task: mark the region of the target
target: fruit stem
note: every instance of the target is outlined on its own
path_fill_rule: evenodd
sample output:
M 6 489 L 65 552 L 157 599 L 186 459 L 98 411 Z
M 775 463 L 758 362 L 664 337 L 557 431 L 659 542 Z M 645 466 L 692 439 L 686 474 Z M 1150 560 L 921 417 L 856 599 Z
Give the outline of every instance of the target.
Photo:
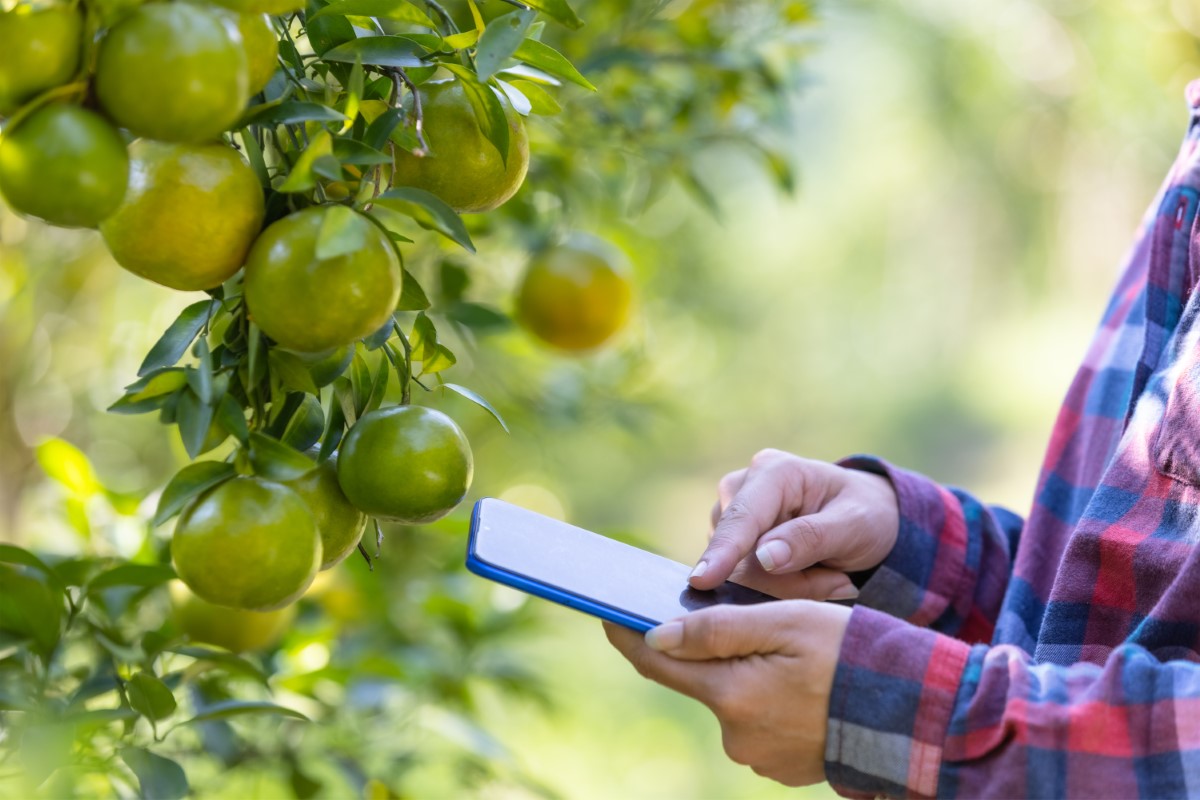
M 376 535 L 376 545 L 375 558 L 377 559 L 381 558 L 381 551 L 383 540 L 383 532 L 378 518 L 373 518 Z
M 412 350 L 411 345 L 400 327 L 399 323 L 393 317 L 393 328 L 402 344 L 404 350 L 405 376 L 402 382 L 402 392 L 401 405 L 411 404 L 411 390 L 410 381 L 413 380 L 412 371 Z

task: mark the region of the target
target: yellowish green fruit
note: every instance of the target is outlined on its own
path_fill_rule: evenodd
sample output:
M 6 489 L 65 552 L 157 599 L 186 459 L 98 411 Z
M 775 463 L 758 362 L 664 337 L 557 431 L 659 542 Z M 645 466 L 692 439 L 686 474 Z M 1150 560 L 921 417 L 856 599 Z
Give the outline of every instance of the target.
M 586 351 L 602 345 L 621 329 L 628 317 L 632 299 L 632 290 L 624 257 L 613 247 L 598 239 L 577 235 L 568 243 L 547 249 L 533 257 L 517 293 L 517 317 L 527 329 L 547 344 L 571 352 Z
M 79 68 L 83 29 L 83 18 L 78 8 L 66 4 L 35 10 L 26 4 L 0 13 L 0 115 L 8 115 L 38 94 L 69 82 Z
M 392 181 L 394 186 L 411 186 L 431 192 L 460 213 L 492 211 L 513 196 L 523 183 L 529 164 L 528 139 L 522 118 L 502 99 L 510 134 L 506 164 L 499 152 L 480 129 L 472 106 L 458 81 L 425 84 L 421 88 L 424 135 L 432 151 L 421 157 L 400 149 L 396 154 Z
M 213 141 L 238 120 L 250 94 L 250 78 L 246 52 L 236 33 L 228 30 L 215 10 L 183 3 L 158 3 L 141 6 L 115 25 L 102 40 L 98 52 L 94 87 L 101 106 L 120 125 L 136 135 L 166 141 L 196 143 Z
M 347 345 L 379 329 L 390 317 L 400 297 L 402 274 L 398 259 L 384 232 L 360 215 L 342 206 L 309 208 L 272 223 L 257 240 L 247 258 L 244 279 L 244 298 L 251 317 L 260 329 L 280 345 L 291 350 L 314 353 Z M 323 225 L 326 231 L 355 229 L 354 247 L 329 257 L 319 257 Z
M 315 519 L 322 542 L 323 562 L 320 569 L 328 569 L 340 562 L 353 552 L 361 539 L 367 522 L 367 517 L 350 503 L 342 491 L 338 482 L 335 454 L 301 477 L 283 483 L 304 499 Z
M 116 210 L 125 195 L 129 171 L 129 162 L 124 141 L 113 127 L 99 115 L 79 107 L 67 105 L 51 105 L 40 108 L 0 137 L 0 193 L 13 209 L 56 225 L 74 227 L 94 227 Z
M 168 287 L 184 290 L 203 290 L 217 287 L 241 268 L 249 248 L 260 231 L 264 214 L 263 191 L 252 170 L 236 151 L 225 145 L 184 145 L 141 140 L 130 146 L 131 165 L 129 187 L 124 203 L 99 228 L 117 263 L 134 273 Z
M 408 524 L 425 524 L 441 518 L 459 504 L 469 488 L 473 472 L 473 459 L 468 441 L 457 425 L 445 414 L 429 408 L 407 405 L 379 409 L 364 414 L 349 431 L 342 443 L 338 460 L 338 481 L 351 503 L 368 514 Z
M 269 16 L 261 13 L 238 13 L 221 7 L 209 7 L 237 30 L 247 58 L 249 90 L 250 95 L 257 94 L 270 80 L 277 68 L 278 40 Z
M 295 604 L 276 610 L 264 612 L 248 611 L 213 605 L 196 596 L 182 581 L 175 580 L 168 585 L 172 609 L 172 618 L 181 631 L 191 641 L 219 646 L 236 653 L 264 650 L 276 646 L 296 616 Z
M 298 599 L 314 578 L 322 561 L 321 541 L 312 512 L 296 492 L 280 484 L 253 477 L 236 477 L 213 488 L 188 505 L 179 516 L 171 544 L 172 559 L 178 576 L 201 598 L 217 605 L 246 610 L 265 611 L 280 608 Z
M 305 0 L 215 0 L 216 4 L 240 13 L 254 13 L 276 15 L 281 15 L 305 9 Z

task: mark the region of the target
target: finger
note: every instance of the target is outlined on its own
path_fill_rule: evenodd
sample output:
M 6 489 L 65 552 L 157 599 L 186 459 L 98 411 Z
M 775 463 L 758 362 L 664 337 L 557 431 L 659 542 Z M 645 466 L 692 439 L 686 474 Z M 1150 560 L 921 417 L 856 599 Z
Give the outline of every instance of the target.
M 847 538 L 846 533 L 850 525 L 850 516 L 844 508 L 830 506 L 817 513 L 798 516 L 787 520 L 763 533 L 755 545 L 755 557 L 767 573 L 780 574 L 799 571 L 836 555 L 839 544 L 844 545 Z
M 707 547 L 690 576 L 691 585 L 699 589 L 711 589 L 726 580 L 738 563 L 753 550 L 760 535 L 773 527 L 784 504 L 784 486 L 779 472 L 768 467 L 760 471 L 748 473 L 742 486 L 726 507 Z
M 690 661 L 708 661 L 779 652 L 787 647 L 789 633 L 796 618 L 801 612 L 799 604 L 781 601 L 748 606 L 716 606 L 696 611 L 652 629 L 645 637 L 645 645 L 675 658 Z
M 648 646 L 642 634 L 612 623 L 604 622 L 604 628 L 609 641 L 633 666 L 640 675 L 708 705 L 712 698 L 714 689 L 719 679 L 718 668 L 723 665 L 708 663 L 698 663 L 675 659 Z
M 779 574 L 767 573 L 755 558 L 748 558 L 739 564 L 729 580 L 780 599 L 835 600 L 853 599 L 858 596 L 858 589 L 843 571 L 824 567 L 814 567 L 794 572 Z
M 719 524 L 720 519 L 726 508 L 744 484 L 748 470 L 744 468 L 727 474 L 718 482 L 718 499 L 713 508 L 711 520 L 713 529 Z

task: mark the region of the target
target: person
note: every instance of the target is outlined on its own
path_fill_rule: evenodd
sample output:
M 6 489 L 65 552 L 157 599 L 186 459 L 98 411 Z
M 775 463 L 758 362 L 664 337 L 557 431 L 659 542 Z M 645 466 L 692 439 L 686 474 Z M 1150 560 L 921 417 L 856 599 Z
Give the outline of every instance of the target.
M 730 577 L 784 599 L 759 605 L 705 609 L 661 625 L 644 635 L 606 624 L 608 637 L 642 674 L 710 706 L 720 723 L 728 757 L 786 785 L 803 785 L 826 779 L 841 795 L 955 797 L 1182 797 L 1200 793 L 1200 294 L 1200 84 L 1197 80 L 1186 91 L 1193 115 L 1182 149 L 1148 214 L 1053 429 L 1028 520 L 873 457 L 853 457 L 832 465 L 769 450 L 720 482 L 712 538 L 689 579 L 696 588 L 712 588 Z M 854 608 L 815 600 L 855 595 Z

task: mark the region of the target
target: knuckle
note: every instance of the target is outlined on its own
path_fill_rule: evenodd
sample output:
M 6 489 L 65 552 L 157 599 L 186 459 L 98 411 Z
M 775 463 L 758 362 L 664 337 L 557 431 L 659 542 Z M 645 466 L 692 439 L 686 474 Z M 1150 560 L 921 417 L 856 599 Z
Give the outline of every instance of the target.
M 788 454 L 777 449 L 771 448 L 764 448 L 755 453 L 751 460 L 751 465 L 760 466 L 768 464 L 778 460 L 782 457 L 786 457 Z
M 809 517 L 802 516 L 795 518 L 787 523 L 787 531 L 790 539 L 798 544 L 803 552 L 819 553 L 823 552 L 828 539 L 828 533 L 824 526 L 815 524 Z

